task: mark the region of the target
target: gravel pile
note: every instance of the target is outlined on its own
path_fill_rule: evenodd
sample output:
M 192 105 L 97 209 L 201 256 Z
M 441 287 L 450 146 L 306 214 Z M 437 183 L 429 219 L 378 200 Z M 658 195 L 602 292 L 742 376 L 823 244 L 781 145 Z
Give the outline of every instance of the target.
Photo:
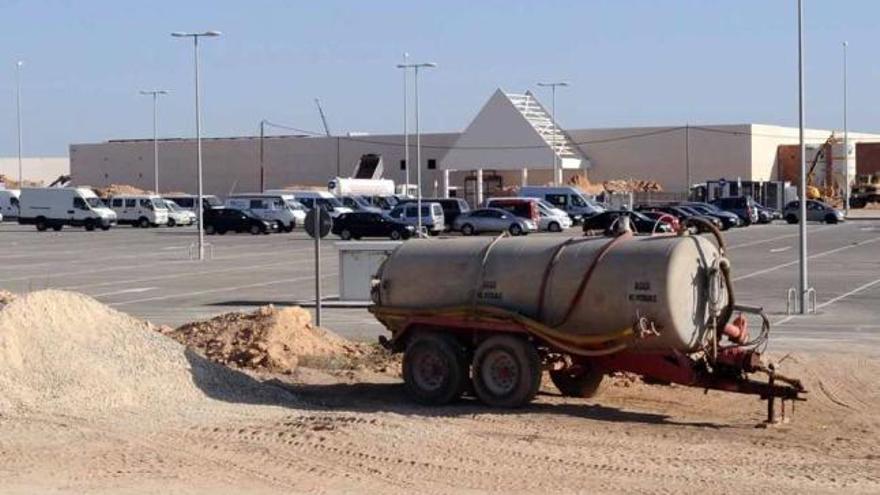
M 175 329 L 160 328 L 160 332 L 195 350 L 211 360 L 227 366 L 278 373 L 292 373 L 303 360 L 307 364 L 322 360 L 351 361 L 362 357 L 370 351 L 364 345 L 351 342 L 328 330 L 312 325 L 310 312 L 298 307 L 289 307 L 280 309 L 270 305 L 249 313 L 234 312 L 221 315 L 208 320 L 189 323 Z
M 245 375 L 211 363 L 157 332 L 151 325 L 114 310 L 84 295 L 64 291 L 45 290 L 18 297 L 0 311 L 0 413 L 16 411 L 52 411 L 78 415 L 124 409 L 174 412 L 203 406 L 212 399 L 228 402 L 277 403 L 281 391 L 261 385 Z

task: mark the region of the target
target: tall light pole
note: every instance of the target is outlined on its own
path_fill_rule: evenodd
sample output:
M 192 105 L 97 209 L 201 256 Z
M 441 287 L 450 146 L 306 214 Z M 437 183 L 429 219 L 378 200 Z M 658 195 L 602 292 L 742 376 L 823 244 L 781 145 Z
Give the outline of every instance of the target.
M 414 87 L 415 109 L 416 152 L 416 170 L 417 192 L 417 227 L 420 237 L 422 234 L 422 201 L 421 166 L 420 126 L 420 111 L 419 88 L 419 71 L 423 68 L 436 68 L 438 64 L 431 62 L 426 63 L 400 64 L 396 67 L 404 69 L 414 68 Z
M 158 143 L 158 96 L 169 94 L 167 90 L 142 90 L 139 94 L 152 96 L 153 104 L 153 135 L 154 169 L 154 192 L 159 195 L 159 166 Z
M 568 87 L 570 83 L 563 81 L 556 82 L 540 82 L 536 84 L 541 87 L 551 87 L 552 98 L 551 103 L 552 121 L 552 141 L 551 145 L 553 153 L 553 183 L 555 186 L 559 186 L 561 182 L 557 149 L 557 133 L 556 112 L 556 87 Z
M 403 55 L 404 63 L 397 65 L 397 68 L 403 69 L 403 119 L 404 141 L 405 185 L 405 194 L 409 194 L 410 180 L 409 138 L 408 127 L 408 113 L 407 109 L 408 103 L 408 75 L 409 69 L 408 60 L 409 54 L 405 52 Z
M 23 145 L 22 136 L 22 122 L 21 99 L 21 69 L 23 65 L 23 61 L 20 60 L 16 62 L 16 84 L 17 128 L 18 154 L 18 175 L 19 189 L 23 188 L 23 177 L 22 154 Z
M 194 74 L 195 96 L 196 127 L 197 157 L 198 208 L 197 212 L 198 218 L 198 260 L 204 260 L 204 237 L 203 214 L 203 176 L 202 157 L 201 134 L 200 88 L 199 59 L 199 39 L 202 37 L 216 37 L 222 34 L 218 31 L 208 31 L 199 33 L 177 32 L 173 32 L 170 36 L 181 38 L 192 38 L 194 50 Z
M 849 204 L 851 191 L 849 169 L 849 145 L 848 136 L 847 113 L 847 53 L 848 41 L 842 42 L 843 52 L 843 117 L 844 139 L 844 158 L 845 170 L 844 193 L 845 213 L 848 218 L 850 206 Z
M 799 234 L 799 288 L 800 314 L 807 314 L 808 293 L 807 241 L 806 222 L 807 199 L 806 186 L 806 152 L 804 136 L 804 67 L 803 16 L 803 9 L 802 0 L 798 0 L 797 4 L 798 44 L 798 96 L 800 167 Z

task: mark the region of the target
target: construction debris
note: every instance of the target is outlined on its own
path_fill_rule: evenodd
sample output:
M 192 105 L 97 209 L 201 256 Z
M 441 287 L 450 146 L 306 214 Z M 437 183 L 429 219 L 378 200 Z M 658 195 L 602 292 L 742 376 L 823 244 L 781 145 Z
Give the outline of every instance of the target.
M 657 182 L 652 180 L 622 179 L 608 180 L 598 184 L 591 183 L 585 174 L 573 175 L 569 180 L 569 184 L 580 189 L 585 193 L 592 195 L 598 195 L 605 192 L 614 193 L 649 192 L 659 192 L 663 190 L 662 186 Z
M 104 199 L 115 196 L 124 195 L 130 195 L 147 194 L 151 192 L 126 184 L 112 184 L 105 187 L 99 187 L 93 188 L 98 197 Z

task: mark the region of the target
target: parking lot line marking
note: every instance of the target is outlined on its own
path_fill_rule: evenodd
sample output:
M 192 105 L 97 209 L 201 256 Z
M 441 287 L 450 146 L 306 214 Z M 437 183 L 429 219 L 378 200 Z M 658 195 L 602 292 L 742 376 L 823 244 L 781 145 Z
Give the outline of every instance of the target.
M 737 244 L 731 245 L 727 247 L 728 250 L 757 245 L 763 244 L 779 240 L 796 237 L 799 235 L 796 233 L 794 234 L 788 234 L 780 236 L 770 238 L 747 242 L 741 244 Z M 830 228 L 833 226 L 826 226 L 818 227 L 814 229 L 809 231 L 809 233 L 813 233 L 822 231 Z
M 245 289 L 275 285 L 285 283 L 295 282 L 314 279 L 314 275 L 283 279 L 267 282 L 227 287 L 182 293 L 131 300 L 107 304 L 112 307 L 137 303 L 188 297 L 216 293 L 234 291 Z M 322 278 L 329 278 L 337 276 L 336 271 L 322 275 Z
M 815 259 L 846 250 L 880 241 L 880 237 L 876 238 L 860 241 L 827 251 L 822 252 L 811 255 L 808 256 L 808 259 Z M 793 260 L 795 261 L 788 262 L 733 278 L 733 281 L 738 281 L 743 280 L 768 273 L 790 266 L 795 265 L 799 263 L 799 259 Z
M 149 291 L 157 289 L 157 287 L 144 287 L 140 288 L 125 289 L 111 292 L 90 295 L 95 298 L 116 295 L 131 293 L 140 293 Z
M 84 288 L 94 288 L 99 287 L 133 283 L 138 283 L 179 278 L 192 277 L 196 277 L 204 275 L 210 275 L 240 271 L 256 270 L 266 268 L 272 268 L 280 266 L 294 266 L 307 263 L 315 263 L 310 259 L 302 260 L 276 262 L 259 265 L 253 265 L 225 268 L 214 270 L 207 270 L 195 272 L 183 272 L 165 275 L 135 279 L 118 280 L 98 283 L 67 286 L 60 286 L 54 288 L 65 290 L 72 290 Z M 337 256 L 327 256 L 321 258 L 322 262 L 335 260 Z
M 828 300 L 820 304 L 817 304 L 816 309 L 821 309 L 848 297 L 856 294 L 872 287 L 880 283 L 880 278 L 862 285 L 852 290 Z M 790 315 L 774 323 L 774 325 L 781 325 L 789 321 L 798 316 L 803 316 L 801 315 Z
M 770 249 L 770 252 L 773 253 L 783 252 L 791 249 L 791 246 L 787 246 L 785 247 Z

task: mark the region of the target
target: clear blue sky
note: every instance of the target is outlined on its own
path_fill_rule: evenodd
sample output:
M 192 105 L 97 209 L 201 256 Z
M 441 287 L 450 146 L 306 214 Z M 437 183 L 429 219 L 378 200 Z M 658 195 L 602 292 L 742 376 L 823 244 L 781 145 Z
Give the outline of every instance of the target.
M 138 89 L 162 87 L 174 92 L 162 102 L 162 135 L 174 138 L 194 135 L 191 44 L 168 36 L 172 30 L 221 29 L 224 37 L 204 41 L 202 55 L 205 135 L 225 136 L 255 133 L 262 117 L 318 131 L 322 126 L 312 98 L 321 97 L 333 131 L 397 132 L 401 131 L 401 73 L 393 67 L 407 50 L 414 60 L 436 61 L 440 67 L 423 77 L 423 131 L 461 131 L 496 87 L 521 92 L 543 79 L 567 79 L 573 85 L 559 94 L 559 121 L 566 127 L 589 127 L 757 122 L 796 125 L 796 0 L 704 0 L 456 1 L 246 1 L 0 0 L 0 156 L 15 155 L 14 62 L 23 58 L 26 155 L 65 155 L 70 143 L 151 136 L 150 99 L 137 94 Z M 806 0 L 808 126 L 833 128 L 841 125 L 841 41 L 850 41 L 850 128 L 880 132 L 880 103 L 875 95 L 880 83 L 880 63 L 876 55 L 880 0 Z

